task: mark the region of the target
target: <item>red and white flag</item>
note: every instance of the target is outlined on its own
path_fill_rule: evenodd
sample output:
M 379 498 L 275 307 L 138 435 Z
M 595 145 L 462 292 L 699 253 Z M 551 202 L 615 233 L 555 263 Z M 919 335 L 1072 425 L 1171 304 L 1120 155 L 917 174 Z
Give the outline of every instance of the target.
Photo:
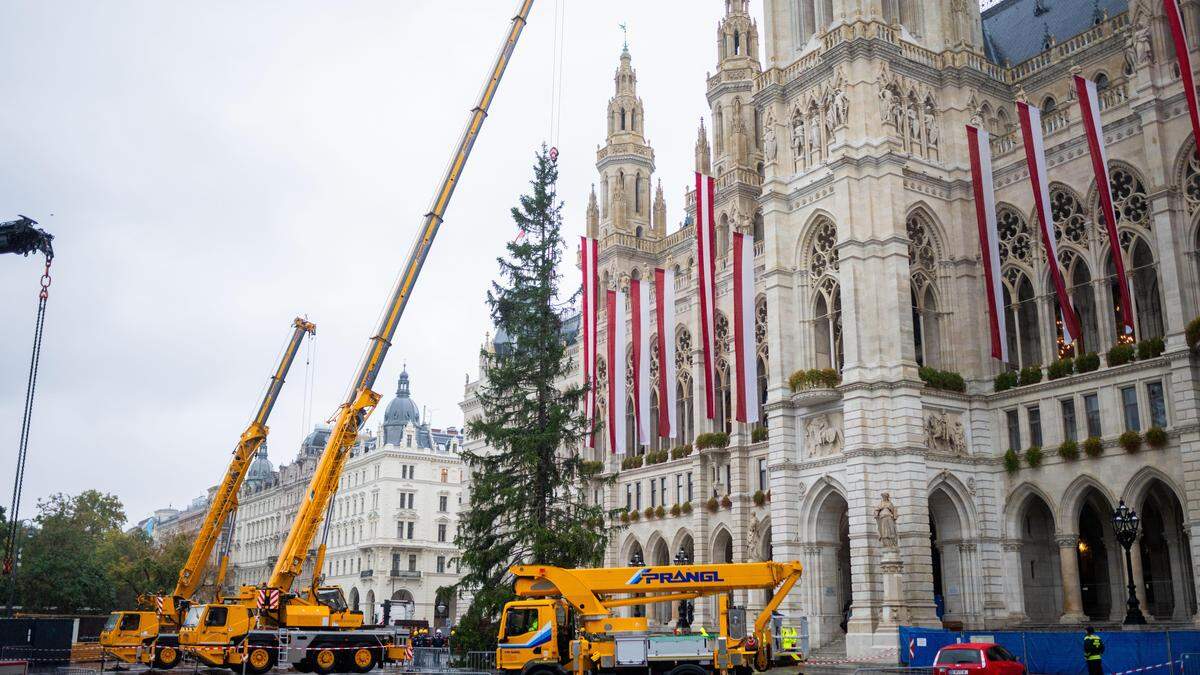
M 1200 144 L 1200 107 L 1197 102 L 1197 95 L 1186 36 L 1179 6 L 1177 0 L 1164 0 L 1165 13 L 1167 17 L 1179 65 L 1184 92 L 1189 111 L 1194 139 Z
M 733 233 L 734 337 L 736 356 L 736 375 L 738 396 L 736 407 L 736 420 L 745 423 L 755 423 L 759 421 L 759 406 L 757 384 L 757 362 L 755 344 L 755 328 L 754 305 L 755 290 L 754 279 L 754 244 L 752 236 L 741 233 Z
M 583 359 L 582 368 L 584 385 L 591 387 L 585 398 L 585 413 L 589 430 L 594 429 L 596 416 L 596 392 L 598 383 L 596 379 L 598 311 L 599 293 L 598 257 L 598 240 L 583 236 L 581 240 L 582 300 L 581 329 L 583 340 Z M 595 448 L 595 434 L 589 431 L 588 437 L 588 446 Z
M 1131 311 L 1132 306 L 1123 257 L 1119 252 L 1119 239 L 1116 216 L 1112 196 L 1099 104 L 1098 92 L 1095 82 L 1076 75 L 1074 81 L 1080 104 L 1083 124 L 1089 146 L 1093 169 L 1106 229 L 1110 242 L 1114 242 L 1112 256 L 1119 288 L 1121 317 L 1124 333 L 1132 337 L 1134 330 Z M 1099 345 L 1085 345 L 1086 348 L 1094 350 Z
M 655 289 L 656 305 L 655 310 L 658 336 L 657 345 L 660 367 L 658 388 L 659 392 L 659 435 L 664 438 L 678 438 L 676 413 L 677 397 L 676 385 L 675 307 L 676 296 L 674 270 L 658 268 L 655 271 Z
M 649 297 L 650 283 L 637 279 L 630 279 L 630 288 L 632 336 L 633 364 L 634 406 L 637 429 L 637 439 L 640 444 L 648 445 L 650 441 L 650 420 L 649 416 L 650 398 L 650 373 L 649 364 L 651 356 L 650 347 L 650 306 Z
M 700 303 L 701 340 L 703 348 L 703 362 L 706 418 L 715 419 L 715 350 L 714 346 L 715 332 L 714 322 L 715 304 L 715 234 L 713 201 L 715 192 L 715 178 L 697 172 L 695 176 L 696 202 L 696 228 L 698 280 Z
M 1024 102 L 1017 102 L 1030 178 L 1051 281 L 1057 297 L 1063 325 L 1064 344 L 1072 344 L 1081 333 L 1079 321 L 1070 301 L 1058 261 L 1054 225 L 1050 208 L 1049 186 L 1046 164 L 1043 131 L 1039 108 Z
M 626 335 L 625 322 L 625 296 L 623 292 L 608 290 L 607 295 L 606 311 L 607 321 L 608 390 L 608 427 L 610 453 L 621 455 L 626 454 L 626 439 L 625 416 L 626 394 L 625 365 L 626 361 L 625 346 Z
M 1005 362 L 1009 362 L 999 252 L 999 245 L 990 145 L 990 136 L 987 131 L 968 125 L 967 131 L 973 183 L 973 191 L 984 272 L 985 292 L 987 296 L 992 357 Z

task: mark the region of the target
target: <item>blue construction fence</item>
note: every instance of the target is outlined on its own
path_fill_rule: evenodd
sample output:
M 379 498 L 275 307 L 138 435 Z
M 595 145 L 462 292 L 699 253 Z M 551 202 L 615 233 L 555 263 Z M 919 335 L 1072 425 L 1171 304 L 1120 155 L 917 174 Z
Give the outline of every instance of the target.
M 900 663 L 912 667 L 927 667 L 932 665 L 939 648 L 952 644 L 970 642 L 991 642 L 999 644 L 1020 658 L 1030 673 L 1049 675 L 1082 675 L 1087 672 L 1082 646 L 1084 634 L 1083 630 L 1067 631 L 955 631 L 935 629 L 901 627 L 899 635 Z M 1200 631 L 1165 631 L 1140 630 L 1136 631 L 1097 631 L 1105 646 L 1103 665 L 1105 673 L 1114 673 L 1163 664 L 1156 672 L 1169 674 L 1173 671 L 1167 664 L 1174 664 L 1175 671 L 1200 672 Z

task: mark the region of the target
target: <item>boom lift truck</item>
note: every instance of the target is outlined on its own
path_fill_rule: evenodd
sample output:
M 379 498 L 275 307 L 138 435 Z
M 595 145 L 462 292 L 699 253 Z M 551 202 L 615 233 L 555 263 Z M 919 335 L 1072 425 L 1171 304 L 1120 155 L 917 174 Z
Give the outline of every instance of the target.
M 407 632 L 389 628 L 363 628 L 362 612 L 348 610 L 341 588 L 320 586 L 325 553 L 324 541 L 316 548 L 312 585 L 301 592 L 292 591 L 293 582 L 301 575 L 310 548 L 332 502 L 344 464 L 364 424 L 381 397 L 373 387 L 404 310 L 532 8 L 533 0 L 522 0 L 505 39 L 420 230 L 347 395 L 336 414 L 329 437 L 268 582 L 261 587 L 244 586 L 237 597 L 223 599 L 221 603 L 191 609 L 180 634 L 181 647 L 209 666 L 245 669 L 250 674 L 261 675 L 278 664 L 291 663 L 300 672 L 368 672 L 381 663 L 405 657 Z M 260 610 L 259 595 L 279 592 L 279 607 Z
M 518 599 L 505 605 L 499 631 L 496 659 L 497 669 L 505 675 L 613 675 L 624 671 L 649 675 L 745 675 L 753 670 L 767 670 L 778 657 L 794 656 L 803 661 L 794 639 L 785 638 L 783 620 L 775 611 L 802 575 L 801 563 L 755 563 L 576 569 L 521 564 L 510 569 Z M 716 632 L 650 634 L 646 617 L 617 617 L 615 608 L 687 600 L 714 595 L 719 599 Z M 744 608 L 730 607 L 728 592 L 743 589 L 774 590 L 773 596 L 749 627 Z
M 237 496 L 253 459 L 269 433 L 266 424 L 281 391 L 286 377 L 306 335 L 315 335 L 315 325 L 301 318 L 293 320 L 293 332 L 255 415 L 239 439 L 224 477 L 218 488 L 172 593 L 139 599 L 143 605 L 154 609 L 117 611 L 110 615 L 100 636 L 100 643 L 105 654 L 125 663 L 144 663 L 159 669 L 170 669 L 179 663 L 181 655 L 177 633 L 186 612 L 201 584 L 205 571 L 222 530 L 232 519 L 237 507 Z M 217 588 L 223 583 L 228 561 L 228 546 L 222 552 L 217 573 Z

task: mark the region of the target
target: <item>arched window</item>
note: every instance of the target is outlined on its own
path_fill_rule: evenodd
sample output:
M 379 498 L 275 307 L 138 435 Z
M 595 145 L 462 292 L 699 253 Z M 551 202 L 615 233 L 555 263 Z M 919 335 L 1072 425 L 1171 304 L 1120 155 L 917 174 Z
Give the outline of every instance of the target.
M 753 222 L 753 228 L 752 235 L 755 243 L 763 241 L 765 236 L 764 225 L 764 220 L 762 212 L 758 210 L 755 214 Z
M 1082 257 L 1065 248 L 1060 254 L 1061 267 L 1064 278 L 1069 288 L 1069 294 L 1082 328 L 1082 349 L 1078 350 L 1077 355 L 1101 350 L 1101 343 L 1098 328 L 1098 315 L 1095 292 L 1091 285 L 1092 278 L 1086 262 Z
M 630 110 L 630 130 L 635 132 L 638 130 L 637 109 L 635 108 Z
M 690 374 L 686 372 L 681 372 L 678 377 L 676 394 L 677 398 L 676 422 L 678 426 L 676 437 L 679 444 L 688 444 L 692 441 L 694 429 L 694 420 L 692 392 L 692 383 Z
M 741 39 L 740 32 L 735 30 L 733 34 L 733 52 L 735 56 L 741 55 Z
M 639 172 L 635 179 L 635 195 L 634 197 L 635 213 L 641 213 L 642 205 L 642 200 L 643 180 Z
M 715 418 L 717 426 L 717 431 L 731 433 L 732 429 L 731 408 L 732 404 L 731 393 L 731 377 L 729 364 L 724 358 L 718 361 L 716 372 L 716 403 Z
M 1148 243 L 1141 236 L 1132 236 L 1130 245 L 1125 248 L 1131 262 L 1130 269 L 1132 284 L 1131 292 L 1133 297 L 1138 336 L 1141 340 L 1164 336 L 1164 327 L 1156 262 Z
M 657 386 L 652 385 L 651 392 L 649 419 L 650 441 L 650 449 L 657 451 L 662 447 L 662 442 L 660 438 L 659 417 L 660 404 Z
M 1109 88 L 1110 84 L 1109 77 L 1104 72 L 1100 72 L 1093 78 L 1098 91 L 1103 91 Z
M 1057 100 L 1052 96 L 1047 96 L 1043 101 L 1041 107 L 1041 112 L 1043 116 L 1051 114 L 1057 110 Z
M 620 130 L 625 131 L 626 129 L 626 110 L 622 107 L 620 110 Z
M 627 399 L 626 408 L 626 453 L 630 455 L 642 454 L 638 439 L 634 400 L 631 394 Z
M 713 134 L 715 146 L 715 150 L 718 155 L 724 152 L 724 137 L 725 131 L 723 109 L 719 105 L 715 114 Z M 716 176 L 720 176 L 719 170 Z
M 906 223 L 906 229 L 909 241 L 908 248 L 910 268 L 910 295 L 912 303 L 914 350 L 916 360 L 919 366 L 940 367 L 940 330 L 933 276 L 937 260 L 937 254 L 926 218 L 923 214 L 916 212 L 909 216 Z
M 756 385 L 758 393 L 758 415 L 759 419 L 758 426 L 765 428 L 768 426 L 768 422 L 765 408 L 768 392 L 768 366 L 765 355 L 760 355 L 756 361 L 757 367 L 757 378 Z
M 1038 321 L 1038 311 L 1033 286 L 1028 276 L 1017 267 L 1009 267 L 1003 270 L 1004 286 L 1004 295 L 1007 329 L 1007 338 L 1010 356 L 1020 368 L 1041 364 L 1041 345 Z
M 839 266 L 839 255 L 837 251 L 837 233 L 835 224 L 827 218 L 823 218 L 814 225 L 807 253 L 807 264 L 810 274 L 816 281 L 816 289 L 813 299 L 814 355 L 817 368 L 834 368 L 840 371 L 843 365 L 840 289 L 836 276 Z

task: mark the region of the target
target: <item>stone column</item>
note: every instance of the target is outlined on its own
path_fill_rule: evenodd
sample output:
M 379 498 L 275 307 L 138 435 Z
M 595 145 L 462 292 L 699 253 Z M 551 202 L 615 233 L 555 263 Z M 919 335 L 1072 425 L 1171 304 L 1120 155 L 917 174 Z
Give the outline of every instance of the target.
M 1104 542 L 1107 553 L 1106 559 L 1108 571 L 1110 598 L 1110 620 L 1116 622 L 1123 621 L 1127 613 L 1128 589 L 1124 548 L 1120 545 L 1111 529 L 1111 525 L 1105 529 Z M 1135 553 L 1131 549 L 1131 557 Z
M 1145 577 L 1140 545 L 1144 532 L 1140 531 L 1130 550 L 1133 579 L 1136 597 L 1146 619 L 1151 622 L 1154 620 L 1153 616 L 1149 613 L 1145 589 Z M 1122 586 L 1122 607 L 1126 606 L 1128 594 L 1128 587 Z M 1122 557 L 1125 551 L 1119 548 Z M 1122 559 L 1122 567 L 1124 570 L 1124 563 Z
M 1008 616 L 1008 621 L 1013 624 L 1021 623 L 1027 620 L 1024 605 L 1023 580 L 1023 570 L 1021 556 L 1022 541 L 1005 541 L 1003 545 L 1003 560 L 1007 573 L 1003 575 L 1005 592 L 1009 611 Z
M 1060 623 L 1067 624 L 1083 623 L 1087 618 L 1083 613 L 1077 554 L 1079 538 L 1075 533 L 1056 536 L 1056 541 L 1059 547 L 1061 575 L 1063 590 L 1063 613 L 1060 619 Z
M 900 558 L 899 549 L 885 549 L 882 554 L 881 571 L 883 578 L 883 602 L 882 615 L 876 630 L 876 637 L 887 637 L 898 633 L 898 627 L 908 623 L 908 616 L 907 607 L 904 601 L 903 584 L 903 563 Z
M 1186 582 L 1187 572 L 1183 546 L 1179 534 L 1170 534 L 1166 537 L 1171 569 L 1172 590 L 1174 602 L 1172 621 L 1184 621 L 1190 618 L 1190 612 L 1189 599 L 1186 592 Z M 1144 611 L 1146 610 L 1145 600 L 1139 597 Z

